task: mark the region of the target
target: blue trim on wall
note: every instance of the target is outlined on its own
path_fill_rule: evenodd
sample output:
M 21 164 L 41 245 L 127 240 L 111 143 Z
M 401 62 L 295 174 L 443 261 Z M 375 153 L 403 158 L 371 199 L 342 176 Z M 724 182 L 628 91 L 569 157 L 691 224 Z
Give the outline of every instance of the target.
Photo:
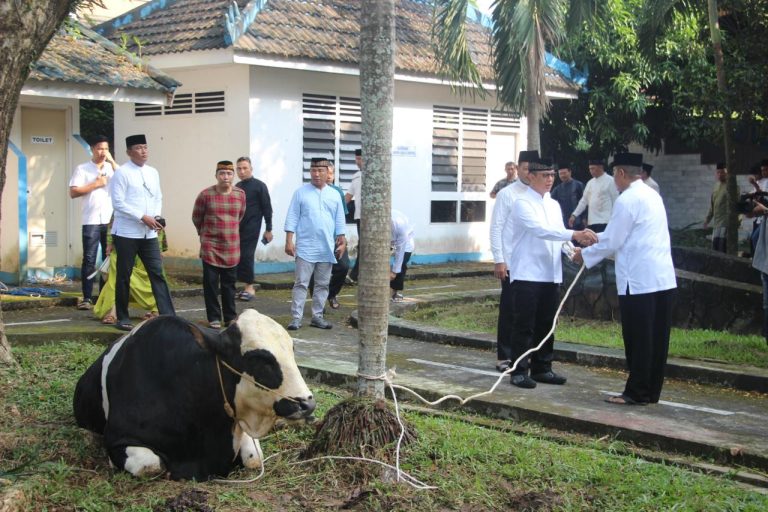
M 77 140 L 90 156 L 93 156 L 90 145 L 88 143 L 80 134 L 72 134 L 76 141 Z
M 7 285 L 18 285 L 18 275 L 14 273 L 10 272 L 6 272 L 0 271 L 0 282 L 1 282 Z
M 9 147 L 14 153 L 18 159 L 18 206 L 19 224 L 18 228 L 19 254 L 19 265 L 17 279 L 17 283 L 21 282 L 23 277 L 26 276 L 28 259 L 28 225 L 27 202 L 27 175 L 28 171 L 26 155 L 9 139 Z

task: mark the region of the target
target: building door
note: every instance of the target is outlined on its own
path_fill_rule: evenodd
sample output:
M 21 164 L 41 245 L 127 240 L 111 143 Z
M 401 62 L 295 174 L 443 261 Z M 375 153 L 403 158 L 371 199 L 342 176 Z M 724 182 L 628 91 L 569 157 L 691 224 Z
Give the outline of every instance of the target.
M 66 124 L 67 116 L 66 110 L 60 110 L 26 107 L 21 107 L 22 150 L 27 157 L 28 166 L 27 177 L 28 262 L 28 269 L 51 269 L 67 265 L 68 241 L 68 169 Z

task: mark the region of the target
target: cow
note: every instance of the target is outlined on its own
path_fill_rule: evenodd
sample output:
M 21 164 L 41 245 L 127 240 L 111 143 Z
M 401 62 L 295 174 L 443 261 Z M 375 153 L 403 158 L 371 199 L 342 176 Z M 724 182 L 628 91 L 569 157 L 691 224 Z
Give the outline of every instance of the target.
M 161 316 L 144 322 L 109 347 L 85 372 L 77 383 L 73 401 L 75 417 L 79 426 L 101 434 L 111 463 L 135 476 L 149 476 L 166 473 L 173 479 L 205 480 L 231 473 L 237 458 L 248 468 L 261 468 L 262 454 L 258 439 L 266 434 L 280 418 L 287 420 L 309 420 L 316 404 L 294 361 L 292 338 L 278 323 L 252 309 L 247 309 L 224 332 L 201 327 L 179 317 Z

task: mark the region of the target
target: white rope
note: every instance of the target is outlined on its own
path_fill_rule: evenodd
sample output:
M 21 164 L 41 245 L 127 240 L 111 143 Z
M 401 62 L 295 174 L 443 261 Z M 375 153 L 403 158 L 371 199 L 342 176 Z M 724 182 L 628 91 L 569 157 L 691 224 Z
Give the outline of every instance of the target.
M 580 278 L 585 268 L 583 263 L 567 290 L 554 316 L 551 328 L 536 347 L 530 349 L 517 358 L 512 366 L 502 373 L 489 390 L 463 398 L 458 395 L 446 395 L 434 401 L 429 401 L 413 390 L 404 386 L 397 385 L 392 382 L 397 375 L 393 368 L 378 376 L 371 376 L 358 373 L 357 376 L 369 380 L 381 380 L 389 387 L 392 397 L 396 416 L 400 429 L 400 434 L 396 445 L 395 462 L 394 466 L 385 462 L 365 457 L 341 456 L 323 456 L 291 463 L 288 465 L 298 465 L 321 460 L 352 460 L 376 464 L 391 469 L 396 472 L 398 482 L 404 482 L 418 490 L 426 490 L 437 489 L 437 487 L 428 485 L 400 469 L 400 457 L 402 442 L 405 436 L 405 426 L 402 421 L 395 389 L 399 389 L 410 393 L 429 406 L 434 406 L 451 399 L 458 400 L 460 405 L 464 405 L 470 401 L 493 393 L 499 385 L 504 377 L 514 371 L 520 362 L 534 352 L 539 350 L 556 329 L 557 321 L 560 313 L 573 288 Z M 283 452 L 279 452 L 266 458 L 262 462 L 260 474 L 252 479 L 244 480 L 212 480 L 213 482 L 237 484 L 255 482 L 265 474 L 265 462 Z

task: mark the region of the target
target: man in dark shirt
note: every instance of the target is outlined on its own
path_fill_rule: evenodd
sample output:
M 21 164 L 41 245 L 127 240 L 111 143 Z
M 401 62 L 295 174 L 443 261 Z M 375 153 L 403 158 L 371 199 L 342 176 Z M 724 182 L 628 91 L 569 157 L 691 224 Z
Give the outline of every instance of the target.
M 246 209 L 245 214 L 240 223 L 240 259 L 237 269 L 237 280 L 245 283 L 244 290 L 236 294 L 239 300 L 248 301 L 252 300 L 255 292 L 254 285 L 254 257 L 261 229 L 262 217 L 266 224 L 263 236 L 263 243 L 267 244 L 272 241 L 272 209 L 270 196 L 266 185 L 261 181 L 253 177 L 253 172 L 250 158 L 245 156 L 237 160 L 236 170 L 240 181 L 235 186 L 245 191 L 246 203 Z
M 584 184 L 581 182 L 572 178 L 571 166 L 568 164 L 560 164 L 558 171 L 558 175 L 561 183 L 554 187 L 550 195 L 552 199 L 555 199 L 560 205 L 564 222 L 564 226 L 568 228 L 568 220 L 582 196 L 584 191 Z M 584 229 L 583 216 L 578 216 L 574 222 L 573 229 L 577 230 Z

